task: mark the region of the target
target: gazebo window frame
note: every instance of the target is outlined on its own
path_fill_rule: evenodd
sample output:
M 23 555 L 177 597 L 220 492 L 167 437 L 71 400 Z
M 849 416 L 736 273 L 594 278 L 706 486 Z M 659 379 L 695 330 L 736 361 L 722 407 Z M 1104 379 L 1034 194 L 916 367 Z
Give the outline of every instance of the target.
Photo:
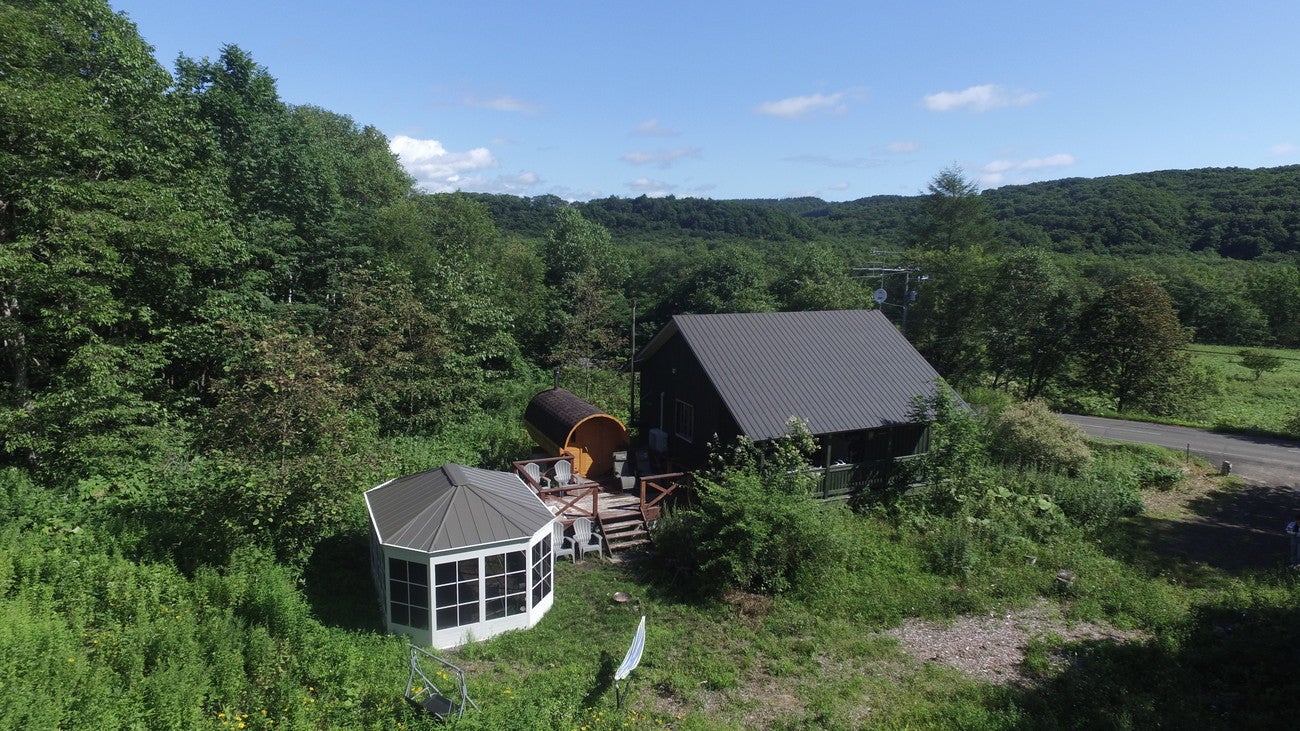
M 446 631 L 530 613 L 553 593 L 553 558 L 548 530 L 546 535 L 520 547 L 467 557 L 447 556 L 434 561 L 432 568 L 434 582 L 432 616 L 435 631 Z
M 430 614 L 429 568 L 427 563 L 389 556 L 389 592 L 390 618 L 393 623 L 421 630 L 428 630 L 430 626 Z M 421 573 L 424 581 L 418 580 Z

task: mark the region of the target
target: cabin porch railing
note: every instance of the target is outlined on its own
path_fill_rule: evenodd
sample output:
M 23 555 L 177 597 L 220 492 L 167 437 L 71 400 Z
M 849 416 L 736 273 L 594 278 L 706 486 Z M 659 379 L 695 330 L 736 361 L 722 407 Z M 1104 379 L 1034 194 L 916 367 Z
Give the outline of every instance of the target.
M 683 472 L 674 472 L 661 474 L 644 476 L 640 478 L 640 505 L 643 518 L 647 521 L 657 520 L 662 512 L 662 503 L 680 487 L 686 484 L 690 478 L 690 474 Z
M 891 459 L 885 459 L 813 469 L 812 473 L 820 475 L 820 479 L 812 494 L 821 499 L 837 499 L 846 498 L 857 492 L 881 489 L 887 486 L 890 477 L 902 464 L 915 459 L 922 455 L 910 455 Z

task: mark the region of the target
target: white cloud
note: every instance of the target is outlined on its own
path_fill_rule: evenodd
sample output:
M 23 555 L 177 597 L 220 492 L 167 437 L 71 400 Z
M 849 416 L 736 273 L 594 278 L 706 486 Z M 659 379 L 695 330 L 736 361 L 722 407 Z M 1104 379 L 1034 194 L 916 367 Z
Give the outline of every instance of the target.
M 675 161 L 691 158 L 698 158 L 701 152 L 700 148 L 677 148 L 670 150 L 662 150 L 650 152 L 644 151 L 637 151 L 628 153 L 622 156 L 622 160 L 634 165 L 655 164 L 662 169 L 670 168 Z
M 817 93 L 805 96 L 791 97 L 774 101 L 764 102 L 756 106 L 754 111 L 759 114 L 790 119 L 797 119 L 817 112 L 828 111 L 839 113 L 845 111 L 846 107 L 843 103 L 845 92 L 837 92 L 832 94 L 825 94 Z
M 850 189 L 850 184 L 847 182 L 840 182 L 830 185 L 829 188 L 831 190 L 838 191 L 842 191 Z
M 472 97 L 466 98 L 465 102 L 468 106 L 506 112 L 517 113 L 535 114 L 539 111 L 539 107 L 532 103 L 509 96 L 500 96 L 487 99 Z
M 1041 98 L 1040 93 L 1012 92 L 998 85 L 974 85 L 961 91 L 944 91 L 924 96 L 923 103 L 928 110 L 936 112 L 945 112 L 963 109 L 975 112 L 983 112 L 995 109 L 1014 106 L 1025 106 Z
M 1290 142 L 1276 144 L 1270 148 L 1270 155 L 1277 157 L 1285 157 L 1293 155 L 1300 151 L 1300 146 Z
M 906 154 L 918 151 L 921 147 L 920 143 L 912 141 L 897 141 L 891 143 L 886 146 L 886 150 L 891 153 L 898 154 Z
M 681 133 L 673 129 L 662 126 L 659 119 L 652 118 L 637 124 L 634 130 L 635 134 L 646 136 L 659 137 L 675 137 Z
M 1031 181 L 1037 177 L 1036 172 L 1050 171 L 1075 165 L 1077 161 L 1073 154 L 1061 153 L 1051 156 L 1018 160 L 994 160 L 982 166 L 979 184 L 983 189 L 1010 183 L 1022 183 Z
M 669 195 L 674 190 L 676 186 L 665 182 L 642 177 L 628 183 L 627 186 L 632 191 L 646 195 L 650 197 L 663 197 Z
M 419 187 L 430 192 L 450 192 L 467 188 L 467 182 L 478 179 L 470 176 L 474 173 L 499 166 L 497 160 L 487 148 L 481 147 L 462 152 L 448 152 L 438 140 L 425 140 L 399 135 L 390 140 L 390 150 L 397 155 L 402 165 L 416 180 Z

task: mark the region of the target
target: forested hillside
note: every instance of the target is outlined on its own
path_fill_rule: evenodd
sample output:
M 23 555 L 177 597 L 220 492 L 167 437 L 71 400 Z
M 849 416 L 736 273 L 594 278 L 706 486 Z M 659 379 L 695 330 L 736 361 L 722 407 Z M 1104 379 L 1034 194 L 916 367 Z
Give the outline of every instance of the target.
M 997 223 L 999 238 L 1010 246 L 1038 247 L 1064 253 L 1090 252 L 1122 255 L 1214 252 L 1226 258 L 1248 260 L 1300 254 L 1300 211 L 1295 203 L 1300 190 L 1300 166 L 1248 170 L 1235 168 L 1176 170 L 1088 179 L 1075 178 L 997 188 L 981 193 Z M 577 205 L 586 215 L 610 229 L 618 238 L 639 239 L 649 236 L 714 240 L 733 236 L 753 241 L 830 240 L 846 246 L 891 250 L 904 248 L 911 240 L 915 220 L 924 214 L 922 195 L 912 196 L 874 196 L 846 202 L 828 202 L 813 198 L 720 201 L 688 198 L 599 199 Z M 533 198 L 482 195 L 502 229 L 537 236 L 546 225 L 548 208 L 565 203 L 552 195 Z

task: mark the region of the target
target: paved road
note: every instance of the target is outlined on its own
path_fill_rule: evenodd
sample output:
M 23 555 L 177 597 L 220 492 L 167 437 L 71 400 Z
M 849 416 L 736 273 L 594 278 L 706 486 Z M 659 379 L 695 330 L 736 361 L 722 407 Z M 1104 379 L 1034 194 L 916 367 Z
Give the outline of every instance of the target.
M 1245 479 L 1264 484 L 1278 486 L 1300 487 L 1300 442 L 1252 436 L 1225 434 L 1198 429 L 1087 416 L 1068 415 L 1062 414 L 1064 418 L 1082 428 L 1089 436 L 1120 441 L 1147 443 L 1180 450 L 1187 449 L 1217 465 L 1225 461 L 1232 463 L 1232 472 Z

